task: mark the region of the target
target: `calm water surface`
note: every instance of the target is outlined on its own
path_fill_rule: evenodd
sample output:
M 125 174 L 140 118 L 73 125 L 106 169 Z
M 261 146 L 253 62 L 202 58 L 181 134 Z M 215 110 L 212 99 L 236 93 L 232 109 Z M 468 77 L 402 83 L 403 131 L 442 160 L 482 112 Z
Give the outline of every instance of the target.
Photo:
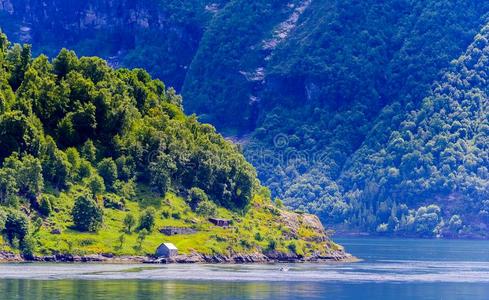
M 457 241 L 355 238 L 341 239 L 335 239 L 344 245 L 350 253 L 364 259 L 361 263 L 329 264 L 291 264 L 289 272 L 279 272 L 281 265 L 132 265 L 8 264 L 0 265 L 0 299 L 278 299 L 394 299 L 398 300 L 417 299 L 489 299 L 489 241 Z

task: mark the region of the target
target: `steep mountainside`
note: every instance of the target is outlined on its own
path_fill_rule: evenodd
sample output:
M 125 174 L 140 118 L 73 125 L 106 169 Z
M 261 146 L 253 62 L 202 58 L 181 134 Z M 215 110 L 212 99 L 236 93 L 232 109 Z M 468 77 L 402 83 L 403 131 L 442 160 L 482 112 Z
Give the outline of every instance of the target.
M 478 102 L 450 95 L 452 106 L 459 105 L 464 112 L 452 113 L 437 106 L 425 107 L 443 94 L 436 87 L 452 84 L 446 76 L 464 76 L 453 60 L 463 60 L 479 48 L 474 38 L 487 21 L 488 1 L 456 0 L 399 0 L 377 1 L 302 0 L 156 1 L 89 1 L 78 8 L 54 2 L 41 9 L 42 15 L 31 9 L 36 1 L 0 1 L 0 22 L 18 40 L 26 38 L 48 50 L 62 46 L 65 40 L 82 51 L 116 57 L 125 66 L 147 66 L 151 72 L 183 91 L 185 111 L 198 114 L 200 120 L 214 125 L 224 134 L 242 141 L 245 155 L 257 169 L 260 180 L 289 207 L 319 214 L 323 221 L 343 229 L 408 235 L 481 236 L 488 221 L 484 216 L 488 187 L 484 173 L 487 163 L 480 155 L 487 142 L 475 128 L 485 128 L 488 119 L 473 117 L 475 113 L 484 114 L 484 102 L 468 111 L 463 101 Z M 108 49 L 102 37 L 113 37 L 120 49 Z M 455 138 L 457 122 L 468 127 L 467 134 Z M 460 93 L 469 93 L 474 86 L 457 87 Z M 59 39 L 48 33 L 62 32 Z M 442 127 L 433 118 L 446 122 Z
M 14 41 L 33 44 L 36 54 L 44 53 L 52 57 L 63 47 L 73 49 L 82 55 L 95 55 L 105 57 L 113 66 L 138 67 L 146 68 L 151 74 L 159 77 L 171 86 L 179 90 L 183 82 L 188 67 L 196 51 L 205 27 L 210 19 L 227 0 L 210 1 L 204 0 L 161 0 L 99 0 L 77 1 L 50 0 L 46 1 L 26 0 L 0 0 L 0 26 Z
M 339 181 L 352 208 L 355 212 L 354 225 L 369 228 L 373 230 L 394 232 L 401 231 L 430 235 L 434 232 L 450 236 L 476 234 L 487 238 L 489 183 L 489 108 L 488 87 L 489 55 L 489 26 L 485 26 L 464 54 L 452 62 L 450 67 L 433 86 L 428 96 L 420 104 L 418 108 L 402 111 L 399 103 L 392 104 L 383 110 L 376 122 L 376 127 L 367 138 L 366 141 L 345 166 Z M 427 216 L 419 216 L 424 213 L 420 205 L 431 205 L 434 214 Z M 376 133 L 381 130 L 389 129 L 389 136 L 386 140 L 380 139 Z M 419 218 L 430 218 L 428 224 L 417 222 Z M 368 210 L 375 215 L 376 219 L 370 219 Z M 417 107 L 412 102 L 407 107 Z M 407 210 L 413 208 L 418 210 Z

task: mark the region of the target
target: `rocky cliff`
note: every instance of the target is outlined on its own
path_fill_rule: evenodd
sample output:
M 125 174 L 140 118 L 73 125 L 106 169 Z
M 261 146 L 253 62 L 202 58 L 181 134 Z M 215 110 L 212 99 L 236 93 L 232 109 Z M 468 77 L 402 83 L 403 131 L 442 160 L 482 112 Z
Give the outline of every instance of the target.
M 37 1 L 32 0 L 0 0 L 0 26 L 13 41 L 33 44 L 36 53 L 44 53 L 53 57 L 62 47 L 76 50 L 78 54 L 104 56 L 113 66 L 142 67 L 164 80 L 169 85 L 179 89 L 197 48 L 205 27 L 212 16 L 220 9 L 225 1 L 180 1 L 176 0 L 164 1 L 151 0 L 147 1 L 107 0 L 72 1 L 52 0 Z

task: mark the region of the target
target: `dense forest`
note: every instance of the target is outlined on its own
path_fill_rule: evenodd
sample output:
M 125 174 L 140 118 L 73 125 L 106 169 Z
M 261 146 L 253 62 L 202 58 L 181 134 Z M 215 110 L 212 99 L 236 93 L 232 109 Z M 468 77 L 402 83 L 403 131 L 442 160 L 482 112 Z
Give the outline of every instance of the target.
M 63 11 L 64 15 L 53 28 L 26 7 L 31 7 L 28 0 L 17 3 L 4 0 L 0 2 L 0 19 L 5 30 L 18 40 L 26 39 L 44 49 L 59 49 L 67 41 L 82 53 L 103 55 L 123 65 L 147 67 L 151 73 L 174 85 L 183 95 L 183 106 L 187 112 L 197 114 L 200 121 L 213 124 L 219 131 L 241 143 L 246 157 L 256 167 L 260 181 L 271 190 L 271 194 L 289 207 L 319 214 L 323 222 L 342 230 L 401 235 L 487 238 L 489 203 L 487 117 L 486 46 L 489 5 L 486 1 L 406 0 L 371 1 L 301 0 L 285 2 L 275 0 L 185 1 L 148 1 L 129 4 L 124 1 L 90 1 L 77 11 L 51 0 L 54 4 L 43 9 L 46 17 Z M 106 21 L 114 18 L 116 5 L 130 7 L 132 13 L 116 26 Z M 123 49 L 107 50 L 107 36 L 136 42 L 122 43 Z M 50 37 L 43 28 L 57 31 L 62 28 L 65 38 Z M 90 47 L 80 43 L 89 35 Z M 129 34 L 121 36 L 122 28 L 130 28 Z
M 143 69 L 113 69 L 99 57 L 77 57 L 75 52 L 63 49 L 51 61 L 45 54 L 33 58 L 30 45 L 11 44 L 4 34 L 0 35 L 0 250 L 20 251 L 27 257 L 37 254 L 50 255 L 58 253 L 77 254 L 152 254 L 162 241 L 172 241 L 185 253 L 232 255 L 238 253 L 281 253 L 303 257 L 320 253 L 326 255 L 341 248 L 329 241 L 324 229 L 314 216 L 292 213 L 272 203 L 269 191 L 260 185 L 255 170 L 246 160 L 236 145 L 224 139 L 212 126 L 199 123 L 195 116 L 186 116 L 182 110 L 182 98 L 160 81 L 154 79 Z M 186 228 L 195 234 L 164 237 L 160 231 L 165 225 Z M 222 217 L 232 222 L 233 228 L 213 227 L 208 218 Z
M 251 137 L 244 137 L 245 154 L 256 167 L 263 182 L 289 206 L 320 214 L 325 222 L 337 225 L 339 229 L 358 229 L 372 232 L 424 236 L 483 236 L 487 222 L 484 203 L 489 193 L 489 186 L 484 171 L 488 166 L 486 149 L 488 141 L 479 135 L 478 129 L 489 123 L 483 112 L 488 109 L 485 95 L 470 101 L 471 109 L 463 105 L 463 97 L 450 100 L 462 106 L 457 113 L 447 112 L 445 107 L 428 107 L 440 93 L 435 87 L 449 85 L 449 76 L 465 76 L 457 65 L 474 52 L 485 52 L 477 34 L 485 22 L 488 3 L 465 1 L 304 1 L 281 7 L 277 1 L 236 1 L 224 8 L 231 11 L 217 16 L 204 37 L 186 79 L 183 92 L 191 97 L 185 107 L 201 113 L 225 132 L 232 128 L 240 133 L 252 129 Z M 253 17 L 237 18 L 245 9 L 255 9 L 279 17 L 275 11 L 287 11 L 291 16 L 263 31 L 254 30 L 260 24 Z M 432 115 L 449 125 L 471 124 L 470 134 L 456 137 L 457 129 L 444 128 L 445 133 L 438 132 L 431 119 Z M 472 86 L 456 86 L 460 93 L 473 94 Z M 228 72 L 236 76 L 226 75 L 223 86 L 216 86 Z M 259 18 L 273 24 L 273 17 Z M 471 160 L 471 172 L 465 164 Z M 486 87 L 483 79 L 480 90 Z

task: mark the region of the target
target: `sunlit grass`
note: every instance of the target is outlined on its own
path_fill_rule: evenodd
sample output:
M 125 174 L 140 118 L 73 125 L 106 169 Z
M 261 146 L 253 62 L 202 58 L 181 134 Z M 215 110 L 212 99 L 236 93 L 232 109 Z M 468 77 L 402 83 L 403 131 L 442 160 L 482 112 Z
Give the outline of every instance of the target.
M 192 211 L 184 199 L 169 192 L 164 198 L 152 192 L 149 188 L 142 185 L 133 201 L 126 201 L 124 210 L 109 209 L 104 208 L 104 223 L 101 229 L 95 233 L 88 233 L 80 232 L 74 229 L 70 213 L 74 203 L 75 187 L 71 193 L 60 193 L 57 199 L 56 210 L 49 218 L 45 219 L 41 228 L 35 236 L 38 242 L 36 250 L 39 254 L 48 255 L 56 253 L 67 253 L 79 255 L 111 253 L 117 255 L 151 255 L 162 242 L 169 242 L 175 244 L 181 253 L 188 254 L 195 252 L 206 254 L 222 254 L 227 255 L 235 253 L 251 254 L 267 250 L 272 240 L 277 251 L 290 252 L 290 244 L 295 244 L 297 254 L 309 254 L 315 251 L 324 251 L 327 247 L 322 243 L 313 243 L 302 240 L 313 238 L 316 233 L 309 228 L 302 226 L 298 229 L 299 239 L 290 239 L 288 234 L 290 230 L 280 219 L 280 210 L 274 207 L 271 202 L 258 195 L 255 196 L 253 202 L 245 213 L 231 211 L 223 208 L 219 208 L 217 217 L 225 218 L 233 220 L 232 226 L 228 228 L 216 227 L 205 218 Z M 123 232 L 123 220 L 127 214 L 133 214 L 137 219 L 142 211 L 150 206 L 156 208 L 156 217 L 154 230 L 143 240 L 139 247 L 137 229 L 129 234 Z M 165 236 L 158 230 L 166 226 L 189 227 L 196 229 L 197 233 L 171 236 Z M 52 229 L 59 229 L 62 234 L 51 234 Z

